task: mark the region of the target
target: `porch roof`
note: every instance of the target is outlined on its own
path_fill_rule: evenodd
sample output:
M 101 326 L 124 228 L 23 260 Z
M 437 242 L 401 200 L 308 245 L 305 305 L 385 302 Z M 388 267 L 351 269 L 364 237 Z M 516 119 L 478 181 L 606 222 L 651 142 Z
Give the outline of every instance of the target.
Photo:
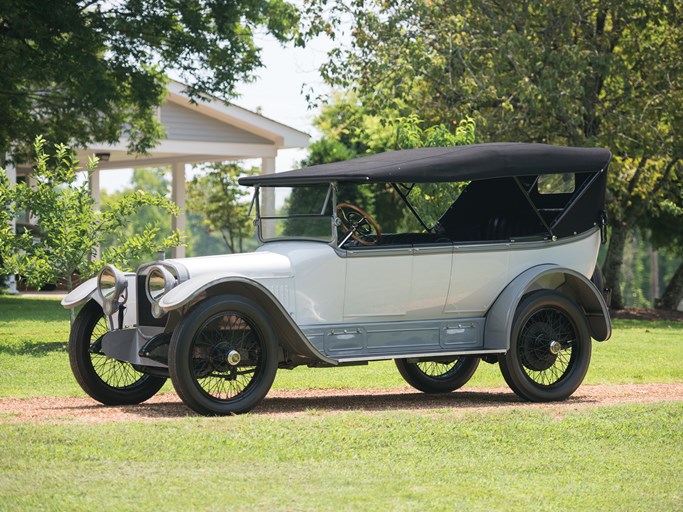
M 184 91 L 185 85 L 172 80 L 168 86 L 168 93 L 165 103 L 158 109 L 158 115 L 165 131 L 165 137 L 145 155 L 128 154 L 128 140 L 123 138 L 116 143 L 94 143 L 77 151 L 79 159 L 84 165 L 90 156 L 97 153 L 107 155 L 99 161 L 99 170 L 130 168 L 145 166 L 169 165 L 175 163 L 189 163 L 234 160 L 253 158 L 274 158 L 280 149 L 306 147 L 310 138 L 308 134 L 233 104 L 227 104 L 218 98 L 206 95 L 198 103 L 192 103 Z

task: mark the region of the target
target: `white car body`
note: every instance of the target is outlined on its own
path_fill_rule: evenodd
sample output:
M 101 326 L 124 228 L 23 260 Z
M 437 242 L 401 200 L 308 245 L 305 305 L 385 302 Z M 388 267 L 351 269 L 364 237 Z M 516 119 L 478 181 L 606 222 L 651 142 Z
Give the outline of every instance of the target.
M 347 326 L 353 329 L 377 322 L 397 332 L 401 330 L 400 322 L 440 322 L 454 319 L 483 317 L 495 300 L 510 282 L 528 268 L 544 264 L 573 270 L 589 279 L 591 275 L 600 245 L 600 235 L 597 228 L 593 233 L 563 241 L 526 242 L 521 245 L 509 243 L 500 245 L 460 246 L 423 250 L 411 248 L 399 249 L 368 249 L 342 252 L 320 242 L 270 242 L 263 245 L 254 253 L 166 260 L 164 264 L 178 264 L 187 268 L 191 279 L 170 291 L 159 303 L 167 312 L 184 303 L 191 292 L 221 278 L 242 277 L 263 285 L 277 300 L 320 352 L 341 362 L 345 361 L 344 352 L 351 353 L 357 358 L 359 353 L 337 348 L 333 342 L 320 343 L 321 331 Z M 353 337 L 347 333 L 337 337 L 341 347 L 348 346 L 347 340 Z M 400 355 L 386 353 L 387 358 Z

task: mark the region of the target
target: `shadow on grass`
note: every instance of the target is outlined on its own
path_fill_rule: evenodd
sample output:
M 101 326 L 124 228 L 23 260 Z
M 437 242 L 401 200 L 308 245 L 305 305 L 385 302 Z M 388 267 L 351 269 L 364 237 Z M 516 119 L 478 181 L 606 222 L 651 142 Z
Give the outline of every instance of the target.
M 453 393 L 432 395 L 408 392 L 402 393 L 364 394 L 337 396 L 325 396 L 321 390 L 321 396 L 309 397 L 267 397 L 250 414 L 258 416 L 265 415 L 284 415 L 304 413 L 312 415 L 345 412 L 363 412 L 412 411 L 428 414 L 440 409 L 462 410 L 491 409 L 505 409 L 518 408 L 526 403 L 531 407 L 535 405 L 523 401 L 511 392 L 463 391 Z M 201 417 L 178 400 L 158 403 L 145 403 L 137 405 L 116 407 L 117 411 L 124 413 L 129 421 L 148 419 L 168 419 L 184 417 Z M 93 402 L 93 405 L 86 405 L 59 407 L 63 411 L 68 410 L 83 416 L 105 414 L 110 408 Z M 571 405 L 591 403 L 590 399 L 576 397 L 560 403 Z
M 521 401 L 517 396 L 511 393 L 467 391 L 460 391 L 455 393 L 435 394 L 427 394 L 415 392 L 384 394 L 363 394 L 339 396 L 325 396 L 307 397 L 278 397 L 266 398 L 253 412 L 257 414 L 271 414 L 295 412 L 331 412 L 354 411 L 377 411 L 408 410 L 425 411 L 437 409 L 478 408 L 498 407 L 508 405 L 518 405 Z
M 47 355 L 54 352 L 66 352 L 67 346 L 67 342 L 27 342 L 19 344 L 5 345 L 0 344 L 0 354 L 12 356 L 34 356 L 39 357 Z

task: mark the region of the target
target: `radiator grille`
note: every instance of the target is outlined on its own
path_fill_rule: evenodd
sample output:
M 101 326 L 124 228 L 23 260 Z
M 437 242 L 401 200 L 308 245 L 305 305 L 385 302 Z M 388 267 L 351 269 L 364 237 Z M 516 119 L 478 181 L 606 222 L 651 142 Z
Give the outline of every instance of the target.
M 145 289 L 146 275 L 137 275 L 137 313 L 138 325 L 143 326 L 156 326 L 161 327 L 165 326 L 167 319 L 167 314 L 158 319 L 153 317 L 151 313 L 151 304 L 146 294 Z

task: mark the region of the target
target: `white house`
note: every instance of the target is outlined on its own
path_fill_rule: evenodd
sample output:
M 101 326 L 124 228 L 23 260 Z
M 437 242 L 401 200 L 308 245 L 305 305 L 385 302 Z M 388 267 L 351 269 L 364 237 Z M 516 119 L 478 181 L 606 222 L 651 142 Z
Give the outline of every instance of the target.
M 261 159 L 261 173 L 275 173 L 275 159 L 280 149 L 306 148 L 310 138 L 308 134 L 248 110 L 207 95 L 199 102 L 193 104 L 184 92 L 184 85 L 172 80 L 168 86 L 168 94 L 165 102 L 158 110 L 159 119 L 165 130 L 165 137 L 146 155 L 129 154 L 127 150 L 128 142 L 124 137 L 115 144 L 95 143 L 76 151 L 83 168 L 91 155 L 98 155 L 100 162 L 91 179 L 92 194 L 97 208 L 99 204 L 100 184 L 100 173 L 138 167 L 157 166 L 168 166 L 172 173 L 172 198 L 182 211 L 185 207 L 185 164 L 247 159 Z M 30 167 L 7 168 L 10 181 L 16 181 L 17 176 L 26 176 L 30 179 Z M 182 213 L 173 219 L 173 228 L 184 229 L 186 217 Z M 274 211 L 274 197 L 264 196 L 265 208 Z M 174 251 L 174 257 L 184 257 L 185 247 L 177 247 Z
M 184 84 L 173 81 L 169 84 L 167 100 L 159 109 L 159 118 L 165 130 L 166 136 L 148 155 L 132 155 L 127 152 L 127 139 L 122 139 L 116 144 L 94 144 L 77 152 L 84 166 L 89 156 L 95 154 L 100 156 L 101 161 L 91 180 L 93 197 L 98 205 L 99 193 L 99 175 L 102 170 L 132 168 L 146 166 L 170 166 L 172 173 L 172 198 L 182 211 L 185 206 L 185 164 L 257 158 L 261 159 L 261 173 L 275 173 L 275 159 L 280 149 L 301 148 L 308 146 L 309 135 L 250 111 L 231 104 L 227 105 L 221 100 L 214 97 L 205 96 L 205 101 L 193 104 L 183 92 Z M 174 219 L 173 228 L 184 229 L 184 213 Z M 178 247 L 173 254 L 177 257 L 184 257 L 184 247 Z M 274 207 L 274 198 L 270 202 Z

